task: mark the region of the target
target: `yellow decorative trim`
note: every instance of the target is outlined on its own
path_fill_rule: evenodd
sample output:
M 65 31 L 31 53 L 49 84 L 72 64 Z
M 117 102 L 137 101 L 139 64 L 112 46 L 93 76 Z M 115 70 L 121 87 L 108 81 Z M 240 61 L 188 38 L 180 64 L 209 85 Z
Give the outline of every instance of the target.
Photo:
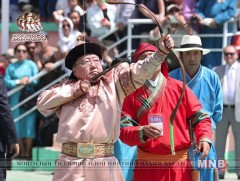
M 106 144 L 102 144 L 84 143 L 63 143 L 62 146 L 62 153 L 73 157 L 84 158 L 91 158 L 89 159 L 100 157 L 104 157 L 113 156 L 114 154 L 114 147 L 113 143 Z

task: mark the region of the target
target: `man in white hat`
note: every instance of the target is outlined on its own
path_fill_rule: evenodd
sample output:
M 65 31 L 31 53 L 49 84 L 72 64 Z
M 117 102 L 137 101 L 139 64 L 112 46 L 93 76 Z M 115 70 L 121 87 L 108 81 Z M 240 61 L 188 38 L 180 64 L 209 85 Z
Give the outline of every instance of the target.
M 222 117 L 223 103 L 223 97 L 220 80 L 215 72 L 201 65 L 201 61 L 204 55 L 205 55 L 211 51 L 208 49 L 203 49 L 200 37 L 196 35 L 184 35 L 182 39 L 180 48 L 174 50 L 179 52 L 181 58 L 185 68 L 186 72 L 187 85 L 191 88 L 195 95 L 197 96 L 201 103 L 205 112 L 207 112 L 211 119 L 212 123 L 212 129 L 215 130 L 216 128 L 216 124 L 220 121 Z M 217 169 L 200 169 L 201 176 L 201 180 L 207 180 L 209 181 L 214 180 L 214 170 L 217 171 Z M 170 76 L 179 80 L 183 80 L 183 76 L 180 68 L 173 70 L 170 74 Z M 211 160 L 217 160 L 216 152 L 212 144 L 209 155 L 204 159 Z M 198 159 L 198 154 L 193 154 L 192 158 Z

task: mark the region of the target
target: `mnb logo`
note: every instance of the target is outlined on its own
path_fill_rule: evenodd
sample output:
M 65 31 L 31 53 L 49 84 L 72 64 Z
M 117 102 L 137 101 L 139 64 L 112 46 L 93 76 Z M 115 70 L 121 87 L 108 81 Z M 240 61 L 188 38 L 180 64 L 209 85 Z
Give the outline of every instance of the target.
M 198 168 L 216 168 L 223 169 L 227 168 L 227 164 L 226 160 L 198 160 Z
M 11 41 L 14 42 L 45 42 L 47 39 L 45 35 L 45 34 L 40 32 L 43 28 L 40 22 L 40 16 L 37 14 L 31 11 L 31 9 L 28 9 L 28 10 L 20 14 L 19 15 L 16 23 L 19 29 L 25 33 L 18 33 L 12 34 Z

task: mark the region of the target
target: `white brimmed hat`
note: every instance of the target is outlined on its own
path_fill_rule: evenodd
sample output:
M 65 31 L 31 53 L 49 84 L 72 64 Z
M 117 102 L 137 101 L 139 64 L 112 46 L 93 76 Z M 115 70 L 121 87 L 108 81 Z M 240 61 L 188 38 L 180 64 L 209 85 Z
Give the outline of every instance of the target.
M 194 50 L 201 50 L 203 53 L 203 55 L 207 54 L 211 51 L 210 49 L 206 49 L 202 48 L 202 43 L 200 37 L 196 35 L 184 35 L 182 38 L 180 48 L 173 49 L 176 51 L 183 52 Z

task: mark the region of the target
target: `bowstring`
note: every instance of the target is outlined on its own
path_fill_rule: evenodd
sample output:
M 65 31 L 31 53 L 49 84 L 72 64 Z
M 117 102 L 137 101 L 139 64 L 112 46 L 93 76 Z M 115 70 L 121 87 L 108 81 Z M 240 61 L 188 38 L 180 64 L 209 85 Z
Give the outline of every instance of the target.
M 86 26 L 85 28 L 86 24 L 86 17 L 85 13 L 86 15 L 86 11 L 83 16 L 83 31 L 86 35 Z M 85 0 L 83 0 L 83 7 L 85 12 L 85 7 L 86 9 L 85 4 Z M 84 41 L 85 43 L 86 36 L 84 36 Z M 81 20 L 80 19 L 80 21 L 81 21 Z
M 85 13 L 86 15 L 85 8 L 85 0 L 83 0 L 83 8 L 84 12 L 83 19 L 83 31 L 85 35 L 83 41 L 86 42 L 86 17 Z M 86 43 L 84 43 L 84 55 L 86 55 Z

